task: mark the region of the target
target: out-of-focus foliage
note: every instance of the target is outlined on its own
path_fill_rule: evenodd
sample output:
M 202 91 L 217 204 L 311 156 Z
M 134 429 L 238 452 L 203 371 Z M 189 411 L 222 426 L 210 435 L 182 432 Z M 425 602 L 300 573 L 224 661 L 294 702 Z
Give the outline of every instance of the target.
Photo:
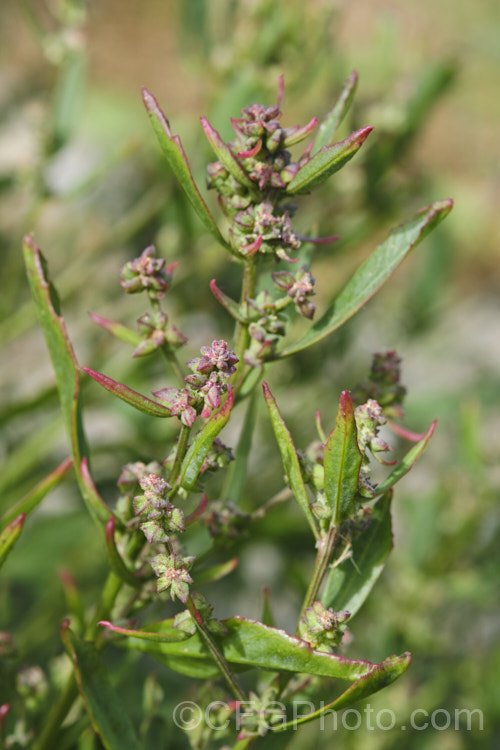
M 385 233 L 392 221 L 447 193 L 457 199 L 454 215 L 358 319 L 312 352 L 281 364 L 280 379 L 288 394 L 285 418 L 293 433 L 307 435 L 312 426 L 296 409 L 307 397 L 332 424 L 339 390 L 365 373 L 373 350 L 396 347 L 403 357 L 404 378 L 410 392 L 406 415 L 417 431 L 439 417 L 433 452 L 400 490 L 395 510 L 398 521 L 394 554 L 372 598 L 357 618 L 352 633 L 372 660 L 409 648 L 414 661 L 405 679 L 369 701 L 374 709 L 392 708 L 403 725 L 414 708 L 479 708 L 485 714 L 483 731 L 465 731 L 337 730 L 333 740 L 338 748 L 488 748 L 498 744 L 500 730 L 498 672 L 500 666 L 498 592 L 500 535 L 498 454 L 500 446 L 499 323 L 498 178 L 493 171 L 499 103 L 492 70 L 498 63 L 494 0 L 477 6 L 464 1 L 401 7 L 400 3 L 273 2 L 269 0 L 161 3 L 8 0 L 0 6 L 0 244 L 1 259 L 0 338 L 1 515 L 67 457 L 67 449 L 52 374 L 22 269 L 21 237 L 33 229 L 38 244 L 50 249 L 51 263 L 79 359 L 118 372 L 128 384 L 146 392 L 163 385 L 159 369 L 144 359 L 133 360 L 83 315 L 89 309 L 134 323 L 130 299 L 123 300 L 117 269 L 153 241 L 168 260 L 180 259 L 175 313 L 184 316 L 193 351 L 228 323 L 199 279 L 214 276 L 230 294 L 235 284 L 224 258 L 193 215 L 157 150 L 140 102 L 140 86 L 145 83 L 165 101 L 201 184 L 209 152 L 196 118 L 205 113 L 222 134 L 228 117 L 250 102 L 273 100 L 278 74 L 285 74 L 292 123 L 329 110 L 342 83 L 354 67 L 360 73 L 356 103 L 345 128 L 373 124 L 372 142 L 353 166 L 302 208 L 304 233 L 339 234 L 338 244 L 319 250 L 313 271 L 321 281 L 317 304 L 325 304 L 367 252 L 366 240 Z M 45 498 L 28 523 L 3 568 L 0 589 L 0 630 L 12 632 L 15 644 L 1 641 L 0 704 L 8 699 L 19 668 L 40 665 L 58 685 L 67 667 L 54 657 L 60 652 L 58 625 L 68 611 L 88 608 L 102 582 L 103 551 L 71 482 L 65 482 Z M 299 562 L 309 534 L 300 517 L 283 522 L 279 510 L 261 522 L 259 544 L 247 543 L 236 582 L 217 603 L 221 616 L 238 608 L 250 617 L 260 615 L 260 585 L 270 584 L 275 617 L 286 625 L 303 575 L 299 565 L 283 570 L 279 550 L 293 545 Z M 116 496 L 114 484 L 123 462 L 162 456 L 163 429 L 90 388 L 85 395 L 94 466 L 102 495 Z M 122 695 L 138 725 L 141 699 L 156 711 L 142 732 L 167 746 L 162 729 L 185 684 L 180 676 L 156 675 L 166 697 L 161 704 L 152 701 L 148 664 L 110 656 L 119 685 L 131 667 L 139 677 Z M 262 427 L 245 503 L 281 484 L 280 466 L 264 475 L 257 463 L 272 435 Z M 309 725 L 297 732 L 290 747 L 332 747 L 332 734 Z M 82 594 L 78 603 L 73 588 L 56 577 L 61 568 L 70 570 Z M 85 733 L 69 747 L 91 747 Z

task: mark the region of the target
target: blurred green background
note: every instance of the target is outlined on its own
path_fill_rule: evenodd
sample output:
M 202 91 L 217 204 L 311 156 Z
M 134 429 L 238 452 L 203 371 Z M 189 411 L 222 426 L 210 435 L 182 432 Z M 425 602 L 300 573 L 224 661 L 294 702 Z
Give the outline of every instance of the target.
M 252 102 L 274 103 L 278 76 L 285 74 L 284 123 L 292 126 L 328 112 L 345 78 L 356 68 L 360 79 L 353 109 L 341 131 L 373 124 L 371 139 L 352 163 L 312 197 L 303 199 L 295 222 L 301 232 L 340 235 L 339 243 L 318 248 L 312 269 L 316 279 L 319 311 L 389 229 L 432 201 L 453 196 L 456 207 L 444 224 L 425 241 L 358 317 L 313 351 L 276 366 L 271 381 L 299 447 L 312 438 L 316 408 L 331 426 L 340 390 L 365 377 L 373 351 L 395 347 L 403 359 L 403 379 L 409 390 L 406 424 L 421 431 L 436 417 L 440 424 L 427 455 L 395 492 L 395 550 L 370 599 L 353 623 L 349 655 L 381 661 L 387 654 L 411 650 L 414 664 L 401 680 L 369 701 L 374 709 L 391 708 L 404 725 L 413 709 L 481 709 L 483 730 L 449 729 L 323 732 L 313 723 L 295 734 L 291 746 L 375 750 L 492 748 L 500 746 L 500 614 L 499 610 L 500 534 L 500 225 L 498 221 L 500 98 L 498 92 L 500 6 L 496 0 L 422 0 L 417 4 L 387 0 L 272 2 L 265 0 L 166 3 L 159 0 L 48 1 L 4 0 L 0 6 L 0 393 L 0 515 L 68 455 L 49 359 L 26 284 L 20 247 L 23 235 L 30 230 L 48 258 L 79 361 L 147 392 L 166 384 L 158 362 L 130 359 L 130 352 L 96 327 L 86 314 L 89 309 L 131 325 L 144 310 L 142 300 L 124 298 L 117 280 L 120 266 L 154 241 L 160 254 L 180 261 L 168 315 L 190 339 L 186 359 L 214 337 L 231 333 L 228 319 L 208 291 L 208 281 L 215 276 L 226 291 L 238 294 L 239 272 L 204 233 L 163 162 L 140 99 L 143 84 L 156 95 L 184 145 L 200 185 L 207 162 L 213 159 L 198 122 L 203 113 L 228 137 L 228 118 Z M 57 673 L 58 625 L 68 610 L 57 571 L 69 569 L 81 589 L 84 606 L 90 606 L 103 580 L 105 554 L 71 480 L 50 494 L 29 520 L 0 580 L 0 630 L 12 632 L 17 654 L 4 657 L 4 676 L 34 664 Z M 235 581 L 210 593 L 219 615 L 259 616 L 262 585 L 270 585 L 279 625 L 292 623 L 313 555 L 297 515 L 271 514 L 241 546 L 241 564 Z M 86 423 L 99 489 L 112 502 L 119 470 L 125 461 L 164 457 L 165 429 L 86 385 Z M 280 488 L 282 475 L 276 450 L 268 461 L 272 432 L 261 412 L 245 504 L 252 509 Z M 138 726 L 142 683 L 153 665 L 121 655 L 108 658 Z M 167 697 L 157 716 L 160 728 L 185 681 L 155 669 Z M 183 747 L 183 739 L 160 734 L 160 747 Z M 94 748 L 92 737 L 84 735 L 79 748 Z

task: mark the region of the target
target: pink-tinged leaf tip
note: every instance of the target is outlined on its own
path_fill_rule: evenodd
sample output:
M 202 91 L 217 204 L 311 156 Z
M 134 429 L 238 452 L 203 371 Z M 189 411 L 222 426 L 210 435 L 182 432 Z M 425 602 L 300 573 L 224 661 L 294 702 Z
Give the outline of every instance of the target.
M 11 524 L 11 528 L 16 529 L 18 526 L 21 530 L 23 526 L 26 518 L 26 513 L 24 512 L 17 516 Z
M 251 149 L 246 151 L 242 151 L 237 154 L 238 158 L 251 158 L 257 155 L 259 152 L 262 146 L 262 139 L 259 139 L 259 140 L 255 146 Z
M 63 568 L 63 569 L 58 570 L 58 576 L 62 584 L 67 588 L 71 588 L 76 589 L 76 583 L 71 573 L 67 569 Z
M 168 136 L 171 138 L 177 138 L 179 136 L 173 137 L 170 128 L 168 120 L 161 109 L 156 98 L 144 87 L 142 91 L 143 102 L 149 115 L 154 115 L 160 120 L 163 127 Z
M 0 706 L 0 727 L 8 712 L 10 709 L 10 703 L 6 703 Z
M 374 128 L 373 126 L 366 126 L 366 127 L 354 132 L 351 136 L 352 140 L 357 143 L 361 146 L 367 138 Z
M 254 242 L 247 245 L 242 245 L 241 250 L 245 251 L 245 256 L 250 257 L 256 254 L 260 248 L 262 244 L 263 239 L 262 235 L 259 235 Z
M 107 543 L 108 543 L 114 540 L 115 524 L 115 520 L 114 516 L 111 516 L 106 524 L 105 529 L 105 534 Z
M 353 412 L 353 406 L 349 391 L 344 389 L 341 394 L 339 402 L 339 407 L 344 418 L 345 418 Z
M 110 622 L 108 621 L 99 621 L 97 624 L 99 625 L 113 630 L 115 626 Z

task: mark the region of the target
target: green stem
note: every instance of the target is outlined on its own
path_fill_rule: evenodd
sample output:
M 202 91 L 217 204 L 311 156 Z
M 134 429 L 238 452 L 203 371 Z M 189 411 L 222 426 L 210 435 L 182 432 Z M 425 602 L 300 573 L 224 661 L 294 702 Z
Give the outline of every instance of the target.
M 248 330 L 249 326 L 248 322 L 237 321 L 234 335 L 235 343 L 235 352 L 239 360 L 236 371 L 233 376 L 232 380 L 233 384 L 237 382 L 240 376 L 244 366 L 244 353 L 248 347 L 250 338 Z M 242 286 L 240 298 L 240 304 L 244 303 L 247 298 L 254 298 L 257 275 L 257 267 L 255 259 L 249 259 L 245 264 L 244 269 Z
M 221 673 L 237 700 L 244 702 L 246 701 L 246 696 L 230 669 L 227 663 L 208 630 L 205 625 L 199 612 L 191 596 L 189 596 L 187 602 L 187 607 L 194 619 L 198 630 L 201 636 L 211 653 Z
M 331 559 L 336 540 L 336 527 L 332 526 L 326 536 L 322 536 L 318 541 L 318 550 L 316 559 L 310 582 L 305 596 L 299 618 L 299 623 L 303 616 L 306 609 L 311 606 L 317 599 L 319 591 Z M 297 625 L 297 636 L 299 630 Z
M 177 444 L 177 448 L 173 466 L 168 479 L 170 486 L 171 484 L 172 489 L 168 497 L 170 499 L 175 496 L 178 490 L 177 480 L 179 476 L 183 460 L 186 454 L 191 428 L 183 424 L 182 423 Z

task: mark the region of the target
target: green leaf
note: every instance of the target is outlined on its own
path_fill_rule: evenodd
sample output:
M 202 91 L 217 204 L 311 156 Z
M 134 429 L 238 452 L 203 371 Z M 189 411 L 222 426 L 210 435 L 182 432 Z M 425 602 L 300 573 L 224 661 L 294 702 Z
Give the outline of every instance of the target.
M 71 458 L 67 458 L 55 469 L 42 480 L 19 501 L 8 510 L 4 514 L 0 520 L 3 523 L 9 523 L 17 516 L 22 513 L 27 515 L 36 508 L 49 492 L 56 486 L 57 486 L 72 466 L 73 462 Z
M 291 195 L 308 193 L 316 186 L 324 182 L 327 178 L 340 169 L 354 156 L 366 139 L 373 128 L 369 126 L 352 133 L 344 140 L 330 146 L 323 146 L 297 173 L 286 188 L 286 192 Z
M 200 118 L 204 132 L 217 157 L 231 175 L 242 185 L 246 187 L 254 193 L 256 189 L 256 184 L 251 180 L 233 154 L 230 148 L 222 139 L 219 134 L 211 125 L 205 116 Z
M 229 418 L 234 401 L 233 389 L 229 386 L 226 400 L 223 406 L 216 412 L 212 413 L 203 428 L 199 431 L 184 458 L 181 468 L 180 482 L 182 487 L 186 489 L 192 489 L 196 482 L 202 465 L 215 439 L 227 422 Z
M 376 487 L 377 495 L 381 495 L 386 493 L 391 488 L 404 476 L 410 471 L 417 460 L 424 452 L 435 430 L 437 419 L 431 425 L 429 429 L 424 436 L 406 455 L 402 461 L 389 475 L 385 480 Z
M 408 669 L 411 663 L 411 654 L 406 652 L 401 656 L 392 656 L 377 665 L 367 674 L 359 679 L 337 698 L 326 706 L 322 700 L 322 707 L 316 711 L 308 715 L 298 717 L 284 724 L 278 724 L 272 731 L 280 732 L 314 720 L 332 710 L 336 711 L 344 709 L 384 688 L 393 682 Z
M 354 70 L 345 82 L 340 95 L 331 111 L 327 115 L 319 127 L 318 134 L 314 142 L 313 154 L 323 147 L 331 144 L 337 130 L 348 111 L 351 105 L 357 85 L 358 79 L 358 74 Z
M 357 440 L 357 433 L 354 415 L 354 408 L 348 391 L 343 391 L 340 398 L 335 427 L 328 437 L 324 450 L 325 483 L 324 488 L 327 501 L 333 512 L 333 523 L 337 526 L 351 515 L 354 501 L 358 488 L 359 473 L 362 459 Z
M 78 365 L 71 343 L 68 336 L 64 319 L 61 315 L 59 299 L 56 291 L 49 279 L 47 264 L 39 248 L 34 243 L 30 234 L 24 238 L 23 251 L 28 278 L 40 321 L 54 369 L 66 428 L 71 444 L 75 466 L 79 466 L 82 456 L 87 454 L 86 446 L 81 419 L 79 400 L 79 389 L 80 383 Z
M 179 136 L 172 135 L 168 121 L 154 96 L 144 88 L 142 92 L 144 103 L 163 152 L 171 168 L 195 211 L 205 226 L 223 247 L 235 253 L 223 237 L 198 189 L 191 173 L 190 167 Z
M 61 636 L 65 647 L 73 663 L 80 692 L 94 730 L 99 736 L 106 750 L 141 750 L 129 717 L 110 682 L 106 671 L 95 648 L 92 644 L 80 640 L 69 628 L 69 621 L 65 621 L 61 627 Z
M 244 323 L 249 323 L 242 314 L 241 309 L 239 304 L 219 289 L 216 284 L 216 280 L 212 279 L 210 286 L 212 292 L 221 305 L 225 308 L 234 319 Z
M 347 609 L 353 617 L 364 602 L 382 571 L 393 545 L 390 508 L 391 502 L 391 493 L 387 493 L 374 507 L 368 528 L 355 531 L 352 540 L 351 557 L 343 560 L 340 564 L 332 568 L 327 578 L 321 601 L 327 609 L 331 607 L 336 611 Z
M 290 488 L 292 491 L 297 502 L 304 513 L 316 539 L 320 537 L 314 517 L 310 508 L 309 499 L 307 493 L 295 447 L 291 436 L 280 413 L 275 400 L 266 382 L 263 385 L 264 395 L 270 415 L 273 428 L 280 451 L 283 464 Z
M 61 315 L 58 295 L 48 277 L 47 264 L 40 250 L 28 235 L 23 242 L 23 251 L 29 282 L 54 369 L 66 428 L 70 441 L 74 468 L 81 493 L 91 516 L 99 527 L 109 519 L 110 513 L 102 501 L 97 503 L 93 494 L 88 492 L 88 484 L 82 474 L 83 463 L 89 472 L 87 462 L 88 450 L 82 424 L 80 405 L 80 376 L 78 363 L 68 336 L 64 319 Z
M 103 317 L 95 313 L 90 312 L 89 315 L 93 321 L 113 335 L 116 338 L 135 347 L 141 343 L 142 339 L 141 335 L 134 330 L 118 322 Z
M 267 669 L 274 671 L 287 671 L 310 674 L 349 680 L 356 680 L 372 671 L 375 665 L 369 661 L 348 659 L 342 656 L 313 650 L 306 642 L 279 629 L 267 626 L 259 622 L 240 617 L 235 617 L 222 621 L 228 632 L 223 636 L 213 636 L 225 660 L 230 664 L 246 668 L 253 667 Z M 129 631 L 130 637 L 124 642 L 117 642 L 117 644 L 136 650 L 149 652 L 168 662 L 170 658 L 182 656 L 199 665 L 206 675 L 217 676 L 219 671 L 207 646 L 198 632 L 181 642 L 175 642 L 174 637 L 178 630 L 173 627 L 173 618 L 147 626 L 147 631 Z M 165 640 L 153 640 L 151 634 L 163 635 Z
M 0 532 L 0 567 L 5 561 L 20 535 L 23 527 L 26 516 L 25 512 L 20 514 L 20 515 L 4 527 Z
M 338 328 L 361 308 L 377 291 L 415 246 L 425 238 L 448 214 L 452 208 L 454 202 L 449 199 L 432 204 L 421 211 L 415 218 L 393 230 L 388 237 L 361 266 L 323 315 L 298 342 L 284 350 L 280 356 L 285 357 L 302 350 L 321 340 Z
M 85 372 L 104 388 L 138 410 L 151 416 L 162 417 L 164 418 L 172 416 L 169 409 L 164 405 L 145 396 L 103 374 L 86 367 L 80 368 Z
M 166 643 L 184 641 L 191 637 L 191 636 L 178 628 L 173 628 L 174 617 L 172 619 L 163 623 L 164 627 L 161 632 L 150 631 L 143 629 L 138 631 L 117 626 L 108 621 L 101 621 L 97 624 L 104 627 L 114 633 L 124 636 L 131 637 L 156 643 Z M 169 623 L 168 628 L 165 623 Z

